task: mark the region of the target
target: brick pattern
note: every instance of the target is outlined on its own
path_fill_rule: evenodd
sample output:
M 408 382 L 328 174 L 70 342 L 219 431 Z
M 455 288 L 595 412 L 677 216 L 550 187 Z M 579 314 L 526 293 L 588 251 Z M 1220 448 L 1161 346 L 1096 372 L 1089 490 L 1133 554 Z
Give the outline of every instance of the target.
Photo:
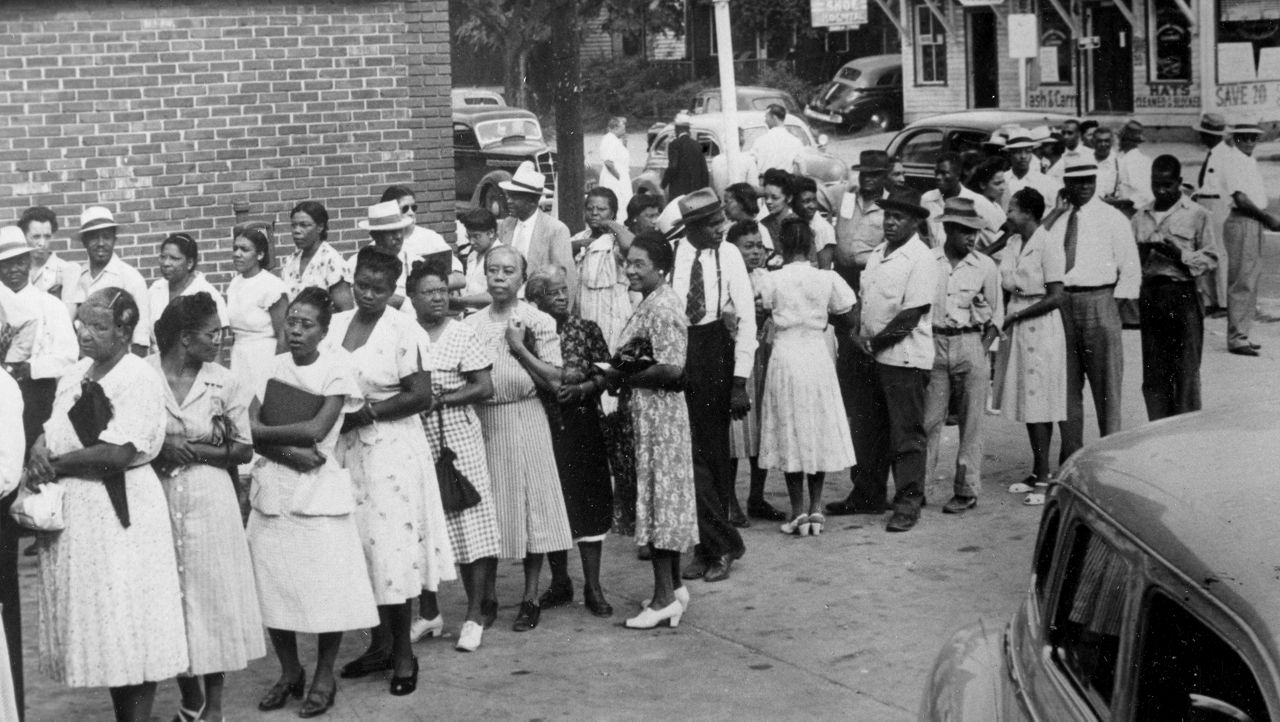
M 368 240 L 354 225 L 387 185 L 404 184 L 417 191 L 420 224 L 451 235 L 455 201 L 449 104 L 450 74 L 448 11 L 446 0 L 265 2 L 245 0 L 98 0 L 94 2 L 6 0 L 0 18 L 0 223 L 14 223 L 24 207 L 44 204 L 59 213 L 61 253 L 82 262 L 85 254 L 71 238 L 83 206 L 101 204 L 111 208 L 122 224 L 117 251 L 149 279 L 157 276 L 158 241 L 171 232 L 185 231 L 201 242 L 201 269 L 220 287 L 232 277 L 229 252 L 234 201 L 249 201 L 252 218 L 276 221 L 279 252 L 291 253 L 287 213 L 297 201 L 322 201 L 331 215 L 329 239 L 345 254 Z

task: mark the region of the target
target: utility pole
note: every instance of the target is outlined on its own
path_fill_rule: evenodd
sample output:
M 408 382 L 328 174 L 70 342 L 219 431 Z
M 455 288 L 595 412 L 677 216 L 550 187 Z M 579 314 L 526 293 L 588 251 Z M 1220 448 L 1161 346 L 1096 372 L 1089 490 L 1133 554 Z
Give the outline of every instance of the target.
M 556 173 L 557 212 L 559 217 L 575 234 L 584 227 L 583 215 L 584 171 L 584 147 L 582 127 L 581 106 L 578 0 L 554 0 L 552 16 L 555 20 L 551 37 L 554 82 L 553 89 L 557 144 Z
M 726 166 L 730 178 L 738 178 L 741 166 L 738 126 L 736 116 L 737 108 L 735 71 L 733 63 L 733 49 L 731 19 L 729 0 L 714 0 L 714 12 L 722 109 L 724 118 L 724 128 L 722 132 L 722 150 L 727 153 Z

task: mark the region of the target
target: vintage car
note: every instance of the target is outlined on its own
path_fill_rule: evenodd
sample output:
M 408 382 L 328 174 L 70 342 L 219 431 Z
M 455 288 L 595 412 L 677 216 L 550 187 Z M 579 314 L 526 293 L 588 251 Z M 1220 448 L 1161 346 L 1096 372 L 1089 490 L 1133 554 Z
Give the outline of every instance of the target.
M 737 111 L 763 111 L 771 104 L 782 105 L 789 114 L 800 114 L 800 108 L 794 97 L 788 92 L 778 89 L 760 86 L 736 86 Z M 694 114 L 717 113 L 722 111 L 720 89 L 717 87 L 700 90 L 695 97 L 690 111 Z
M 544 140 L 540 123 L 532 112 L 517 108 L 489 105 L 471 105 L 452 107 L 456 195 L 458 200 L 468 205 L 486 207 L 501 219 L 507 212 L 505 195 L 497 184 L 509 180 L 521 162 L 530 161 L 548 178 L 548 197 L 554 197 L 555 169 L 555 155 Z
M 493 106 L 507 106 L 501 88 L 479 87 L 459 87 L 451 89 L 451 103 L 453 107 L 474 105 Z
M 892 158 L 904 164 L 908 185 L 922 191 L 935 188 L 934 165 L 937 157 L 944 152 L 964 153 L 969 150 L 981 150 L 983 143 L 989 139 L 994 131 L 1011 126 L 1032 127 L 1041 125 L 1060 126 L 1069 116 L 1023 111 L 973 110 L 933 116 L 910 123 L 890 141 L 887 151 Z
M 898 126 L 903 116 L 902 58 L 900 54 L 866 56 L 846 63 L 805 107 L 804 114 L 812 121 L 831 125 L 854 131 L 869 127 L 876 132 L 885 132 Z
M 814 136 L 808 124 L 798 116 L 788 115 L 784 126 L 803 143 L 804 149 L 799 158 L 799 173 L 815 178 L 820 184 L 843 180 L 848 177 L 848 164 L 825 151 L 827 140 L 825 135 Z M 661 177 L 667 166 L 667 145 L 676 137 L 673 124 L 665 124 L 657 133 L 649 145 L 647 158 L 643 169 L 633 177 L 633 186 L 636 192 L 661 194 Z M 702 145 L 709 162 L 722 152 L 723 115 L 718 112 L 692 116 L 691 133 Z M 763 117 L 752 117 L 746 114 L 739 114 L 737 119 L 743 140 L 743 150 L 749 149 L 755 139 L 767 131 Z
M 982 620 L 961 631 L 945 644 L 927 678 L 918 719 L 931 722 L 999 722 L 1007 720 L 1157 722 L 1185 720 L 1257 722 L 1280 719 L 1280 525 L 1275 470 L 1280 467 L 1280 422 L 1273 404 L 1255 404 L 1178 416 L 1107 437 L 1072 456 L 1048 491 L 1026 595 L 1007 625 Z

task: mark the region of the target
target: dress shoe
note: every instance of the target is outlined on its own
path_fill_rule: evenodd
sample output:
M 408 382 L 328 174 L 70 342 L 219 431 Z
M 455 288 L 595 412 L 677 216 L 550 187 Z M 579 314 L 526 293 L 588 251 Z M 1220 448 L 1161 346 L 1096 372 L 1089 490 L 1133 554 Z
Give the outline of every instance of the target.
M 373 673 L 390 669 L 392 665 L 391 654 L 383 652 L 367 653 L 344 665 L 340 672 L 340 678 L 349 679 L 359 678 Z
M 666 622 L 672 629 L 678 626 L 684 612 L 684 606 L 676 600 L 660 610 L 656 610 L 650 607 L 645 607 L 637 616 L 624 621 L 624 627 L 632 629 L 652 629 Z
M 804 536 L 808 534 L 808 515 L 804 514 L 800 514 L 790 521 L 780 525 L 779 529 L 782 534 Z
M 1228 349 L 1230 353 L 1238 355 L 1256 357 L 1260 355 L 1258 350 L 1250 345 L 1246 345 L 1247 346 L 1232 347 Z
M 324 714 L 333 706 L 337 690 L 336 685 L 326 693 L 318 691 L 312 687 L 298 712 L 299 718 L 311 718 Z
M 913 528 L 916 524 L 918 520 L 918 516 L 901 511 L 895 511 L 886 525 L 886 530 L 890 532 L 904 532 Z
M 942 512 L 946 514 L 962 514 L 967 511 L 976 507 L 977 500 L 976 497 L 955 495 L 942 507 Z
M 1255 343 L 1256 342 L 1249 341 L 1249 345 L 1251 349 L 1257 350 L 1261 349 L 1261 344 Z
M 529 631 L 537 627 L 540 617 L 540 608 L 536 602 L 522 601 L 516 618 L 514 621 L 512 629 L 517 632 L 524 632 Z
M 683 579 L 689 580 L 701 578 L 705 575 L 708 565 L 707 561 L 701 557 L 695 556 L 685 568 L 681 575 Z
M 729 511 L 728 520 L 733 527 L 737 528 L 749 528 L 751 525 L 749 520 L 740 508 L 734 508 Z
M 766 521 L 777 522 L 787 520 L 787 513 L 773 507 L 762 499 L 759 500 L 748 500 L 747 507 L 747 513 L 749 517 Z
M 498 603 L 496 599 L 491 600 L 481 600 L 482 627 L 485 629 L 492 627 L 496 620 L 498 609 Z
M 466 621 L 460 631 L 458 639 L 455 647 L 458 651 L 473 652 L 480 646 L 484 627 L 480 624 L 470 621 Z
M 864 505 L 856 504 L 847 499 L 840 501 L 827 504 L 825 508 L 827 514 L 837 516 L 861 514 L 876 515 L 881 514 L 888 509 L 884 504 L 876 505 Z
M 289 697 L 301 698 L 305 688 L 305 673 L 292 683 L 280 681 L 273 685 L 258 703 L 258 710 L 263 711 L 274 711 L 284 707 Z
M 415 655 L 413 658 L 413 670 L 411 675 L 400 677 L 393 674 L 390 680 L 389 687 L 390 694 L 393 696 L 406 696 L 416 691 L 419 672 L 419 663 L 418 659 Z
M 442 615 L 438 614 L 432 619 L 428 620 L 419 616 L 412 622 L 410 630 L 410 639 L 411 643 L 415 643 L 426 637 L 438 637 L 442 636 L 443 626 L 443 620 Z
M 584 591 L 584 603 L 588 610 L 594 615 L 598 617 L 610 617 L 613 613 L 613 609 L 604 596 L 602 590 L 587 588 Z
M 703 578 L 705 582 L 716 582 L 727 580 L 730 576 L 730 571 L 733 561 L 732 555 L 725 555 L 708 561 Z
M 538 605 L 540 608 L 547 609 L 568 605 L 572 603 L 574 598 L 572 582 L 567 580 L 564 584 L 554 583 L 547 588 L 539 598 Z
M 824 529 L 825 521 L 824 515 L 815 513 L 808 516 L 808 536 L 817 536 L 821 535 Z

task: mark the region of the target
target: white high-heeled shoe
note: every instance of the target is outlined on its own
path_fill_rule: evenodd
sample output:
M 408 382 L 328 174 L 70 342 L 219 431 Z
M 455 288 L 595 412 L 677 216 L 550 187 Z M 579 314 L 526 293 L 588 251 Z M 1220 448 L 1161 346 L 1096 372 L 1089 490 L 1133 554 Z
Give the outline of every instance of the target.
M 677 627 L 684 612 L 684 606 L 677 600 L 658 611 L 650 607 L 646 607 L 636 617 L 626 620 L 625 627 L 633 629 L 652 629 L 667 621 L 672 629 Z
M 674 590 L 674 596 L 681 604 L 686 613 L 690 603 L 690 596 L 687 584 L 682 586 Z M 651 605 L 652 599 L 644 599 L 641 604 L 642 610 Z
M 470 621 L 466 621 L 460 631 L 458 640 L 455 647 L 458 651 L 473 652 L 480 646 L 483 632 L 483 626 L 475 622 Z
M 410 633 L 410 639 L 411 643 L 415 643 L 426 637 L 441 637 L 443 629 L 443 619 L 442 615 L 438 614 L 432 619 L 428 620 L 421 617 L 416 618 L 411 624 Z

